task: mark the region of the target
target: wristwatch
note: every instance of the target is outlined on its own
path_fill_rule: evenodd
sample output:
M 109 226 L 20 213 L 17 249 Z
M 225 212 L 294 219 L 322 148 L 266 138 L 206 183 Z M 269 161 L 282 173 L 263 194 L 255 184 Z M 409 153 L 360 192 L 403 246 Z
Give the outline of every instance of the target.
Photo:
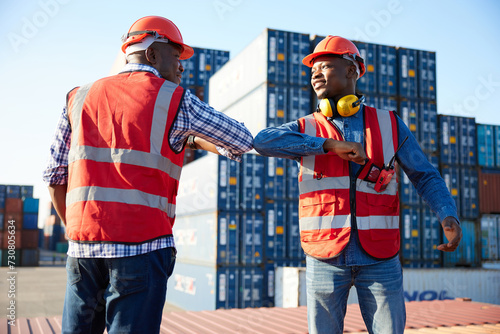
M 194 143 L 195 136 L 191 135 L 189 135 L 187 139 L 187 144 L 189 148 L 193 150 L 197 150 L 197 148 L 195 142 Z

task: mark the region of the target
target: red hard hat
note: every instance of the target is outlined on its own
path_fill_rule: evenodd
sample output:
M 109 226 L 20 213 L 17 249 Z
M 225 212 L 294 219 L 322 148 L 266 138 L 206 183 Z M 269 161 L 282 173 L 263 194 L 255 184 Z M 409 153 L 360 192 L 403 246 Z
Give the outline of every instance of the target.
M 190 58 L 193 55 L 194 51 L 191 47 L 183 43 L 182 35 L 176 25 L 171 21 L 163 17 L 157 16 L 146 16 L 136 21 L 130 28 L 123 41 L 122 49 L 123 53 L 129 45 L 140 42 L 148 36 L 152 36 L 160 40 L 165 39 L 181 46 L 182 50 L 180 57 L 181 60 Z
M 314 52 L 303 58 L 303 64 L 309 67 L 313 67 L 314 59 L 322 55 L 348 55 L 354 58 L 358 63 L 360 67 L 360 78 L 365 73 L 365 69 L 364 60 L 360 56 L 359 50 L 357 48 L 354 43 L 347 39 L 337 36 L 333 36 L 329 35 L 317 44 L 314 50 Z

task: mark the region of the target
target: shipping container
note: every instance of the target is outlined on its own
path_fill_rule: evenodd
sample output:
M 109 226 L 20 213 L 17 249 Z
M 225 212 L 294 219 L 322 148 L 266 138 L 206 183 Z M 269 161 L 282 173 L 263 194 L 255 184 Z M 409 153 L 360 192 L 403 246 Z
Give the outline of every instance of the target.
M 418 52 L 417 50 L 402 48 L 398 48 L 397 51 L 398 56 L 399 74 L 399 90 L 398 95 L 408 98 L 418 98 Z
M 37 229 L 33 229 L 29 230 L 24 229 L 16 232 L 18 233 L 16 234 L 21 234 L 22 235 L 21 240 L 21 248 L 24 249 L 35 249 L 39 247 L 38 241 L 39 239 L 39 233 Z
M 244 265 L 251 265 L 263 263 L 264 251 L 264 243 L 263 239 L 264 235 L 264 218 L 262 212 L 244 212 L 240 214 L 240 223 L 242 236 L 241 239 L 241 250 L 240 263 Z
M 287 215 L 286 219 L 287 223 L 287 227 L 286 231 L 287 237 L 287 257 L 291 259 L 305 260 L 305 254 L 301 246 L 300 236 L 299 219 L 299 206 L 298 199 L 294 200 L 287 201 Z
M 463 167 L 460 171 L 460 197 L 461 201 L 460 206 L 460 218 L 474 219 L 479 216 L 479 209 L 478 186 L 478 174 L 476 169 L 472 168 Z
M 283 199 L 287 198 L 286 187 L 287 180 L 286 173 L 286 163 L 287 159 L 281 158 L 272 157 L 268 157 L 266 162 L 265 181 L 265 197 L 269 199 Z
M 6 188 L 6 197 L 9 198 L 21 198 L 21 186 L 15 185 L 7 185 Z
M 229 60 L 229 52 L 225 51 L 193 47 L 194 53 L 191 58 L 180 61 L 184 69 L 181 85 L 186 88 L 194 86 L 198 86 L 203 87 L 208 86 L 209 78 Z
M 495 261 L 500 260 L 500 215 L 483 215 L 481 218 L 481 254 L 482 260 Z
M 496 125 L 494 129 L 494 133 L 495 139 L 494 137 L 495 149 L 495 166 L 498 168 L 500 168 L 500 125 Z
M 298 178 L 299 170 L 299 164 L 297 161 L 289 159 L 285 159 L 286 171 L 286 190 L 287 198 L 290 199 L 295 200 L 299 198 Z
M 377 108 L 378 106 L 378 97 L 374 95 L 363 95 L 365 96 L 365 100 L 364 104 L 373 108 Z
M 28 267 L 38 266 L 39 264 L 39 250 L 37 249 L 22 249 L 20 253 L 21 257 L 21 266 L 24 267 Z
M 0 212 L 0 231 L 3 231 L 4 229 L 4 213 L 2 212 Z M 0 246 L 1 248 L 1 244 Z
M 419 97 L 425 99 L 436 100 L 436 53 L 434 52 L 419 50 L 418 53 L 418 80 L 419 84 L 418 87 Z
M 378 103 L 377 108 L 379 109 L 383 109 L 391 111 L 397 111 L 398 109 L 398 105 L 397 100 L 395 97 L 391 97 L 379 96 L 378 99 Z
M 240 202 L 239 196 L 240 198 L 240 164 L 237 162 L 228 158 L 220 156 L 218 157 L 219 165 L 218 175 L 219 179 L 218 190 L 218 208 L 226 210 L 237 210 Z
M 244 267 L 240 269 L 240 280 L 239 289 L 240 293 L 239 300 L 240 302 L 238 306 L 239 308 L 256 307 L 262 307 L 263 303 L 263 269 L 260 267 Z
M 396 48 L 391 46 L 381 45 L 377 45 L 377 59 L 378 67 L 376 70 L 378 79 L 377 86 L 378 93 L 383 95 L 394 96 L 398 94 L 398 74 L 397 69 L 398 65 Z
M 5 208 L 6 190 L 6 186 L 4 185 L 0 185 L 0 211 L 4 209 Z
M 186 88 L 197 85 L 198 81 L 197 77 L 198 61 L 198 51 L 197 53 L 198 48 L 193 48 L 193 56 L 188 59 L 182 60 L 181 61 L 184 71 L 182 74 L 181 86 Z
M 196 215 L 181 216 L 177 217 L 173 231 L 175 243 L 178 251 L 177 258 L 187 261 L 190 260 L 195 260 L 206 265 L 225 264 L 239 264 L 240 226 L 240 215 L 238 211 L 215 211 L 210 213 L 203 213 Z
M 457 164 L 459 161 L 459 122 L 458 117 L 455 116 L 439 115 L 438 120 L 439 120 L 440 140 L 440 157 L 441 163 L 446 164 Z
M 443 165 L 445 166 L 441 166 L 441 174 L 450 193 L 456 204 L 458 214 L 460 211 L 460 168 L 453 166 L 447 166 Z
M 13 247 L 16 249 L 21 249 L 22 243 L 22 234 L 20 229 L 8 229 L 6 228 L 3 232 L 1 246 L 3 249 L 7 249 L 10 247 L 8 246 Z
M 308 86 L 309 82 L 310 71 L 300 60 L 310 52 L 304 44 L 306 35 L 297 33 L 266 29 L 242 51 L 221 68 L 218 72 L 213 75 L 210 81 L 209 98 L 210 104 L 216 109 L 224 112 L 232 105 L 264 84 L 281 85 Z M 249 105 L 252 111 L 250 115 L 255 116 L 255 110 L 262 110 L 257 106 Z
M 421 222 L 420 207 L 404 207 L 401 211 L 401 220 L 402 232 L 401 243 L 402 241 L 401 252 L 404 266 L 410 266 L 415 262 L 412 260 L 419 260 L 422 258 L 421 245 Z
M 284 200 L 267 200 L 265 206 L 265 225 L 264 229 L 265 233 L 265 256 L 269 259 L 281 259 L 286 258 L 286 232 L 288 225 L 286 218 L 287 208 L 287 202 Z
M 418 142 L 420 141 L 419 130 L 420 125 L 418 115 L 419 117 L 419 112 L 418 108 L 419 106 L 417 101 L 415 100 L 402 99 L 399 104 L 398 113 L 400 117 L 409 129 L 415 138 Z
M 239 207 L 244 210 L 263 210 L 264 203 L 265 163 L 266 158 L 262 156 L 254 154 L 245 154 L 242 156 L 241 169 L 241 174 L 240 178 L 241 182 L 241 198 Z
M 33 186 L 23 185 L 25 186 L 21 186 L 20 192 L 21 194 L 21 198 L 25 199 L 26 198 L 32 198 L 33 196 L 34 188 Z
M 424 267 L 440 267 L 442 263 L 441 262 L 441 252 L 437 248 L 442 242 L 441 236 L 442 234 L 442 227 L 435 214 L 431 211 L 429 207 L 426 206 L 422 208 L 421 218 L 422 222 L 422 231 L 421 235 L 422 245 L 422 258 L 424 261 Z
M 459 145 L 459 152 L 460 164 L 466 166 L 474 166 L 477 164 L 476 157 L 477 156 L 476 151 L 477 146 L 476 141 L 476 124 L 474 118 L 459 117 L 459 126 L 460 132 L 459 136 L 460 140 Z
M 495 125 L 477 124 L 476 125 L 477 141 L 477 145 L 478 165 L 485 167 L 495 167 L 495 146 L 494 139 L 495 141 L 494 132 Z
M 500 170 L 495 170 L 479 169 L 479 180 L 478 184 L 479 192 L 479 204 L 480 212 L 485 214 L 496 213 L 500 213 Z
M 306 274 L 306 269 L 298 267 L 278 267 L 275 272 L 276 278 L 276 287 L 275 306 L 285 308 L 303 306 L 307 304 Z
M 25 197 L 23 201 L 23 212 L 26 213 L 38 213 L 39 207 L 39 199 L 32 198 L 28 197 Z
M 422 201 L 416 189 L 404 171 L 400 168 L 400 179 L 399 184 L 400 188 L 399 192 L 400 200 L 401 204 L 413 206 L 420 205 Z
M 289 103 L 285 110 L 285 121 L 288 122 L 294 121 L 309 114 L 315 110 L 316 110 L 316 106 L 311 107 L 312 95 L 316 96 L 311 90 L 309 86 L 303 87 L 295 87 L 289 86 L 288 91 Z
M 13 266 L 16 267 L 20 266 L 21 262 L 21 250 L 19 249 L 13 250 L 1 249 L 0 252 L 0 266 L 7 267 Z
M 278 260 L 268 261 L 264 266 L 263 298 L 263 306 L 267 307 L 271 307 L 275 306 L 275 300 L 277 293 L 277 289 L 280 289 L 280 284 L 276 285 L 276 272 L 279 268 L 284 267 L 302 267 L 300 268 L 306 267 L 305 260 L 292 260 L 288 259 L 286 260 Z
M 49 250 L 51 250 L 55 251 L 56 249 L 57 243 L 61 241 L 64 237 L 64 231 L 61 225 L 52 225 L 52 233 L 49 237 L 49 242 L 48 246 Z
M 4 215 L 4 222 L 3 227 L 4 225 L 4 230 L 7 230 L 10 226 L 11 230 L 13 228 L 17 231 L 21 230 L 23 225 L 23 215 L 24 214 L 20 213 L 5 212 Z
M 6 198 L 5 205 L 5 213 L 22 213 L 23 211 L 23 202 L 21 198 Z
M 443 263 L 445 267 L 452 267 L 459 266 L 474 267 L 480 265 L 480 254 L 478 251 L 478 224 L 473 221 L 461 220 L 460 224 L 461 226 L 463 236 L 457 249 L 453 252 L 444 252 L 443 257 Z M 449 241 L 443 233 L 443 244 Z
M 377 62 L 377 46 L 376 44 L 361 42 L 354 41 L 354 43 L 357 47 L 359 51 L 361 58 L 363 58 L 366 70 L 365 74 L 356 82 L 356 88 L 357 92 L 364 94 L 377 94 L 377 74 L 376 70 Z
M 424 152 L 436 152 L 438 149 L 438 141 L 437 118 L 437 107 L 435 101 L 419 101 L 419 114 L 418 119 L 419 142 L 421 147 Z

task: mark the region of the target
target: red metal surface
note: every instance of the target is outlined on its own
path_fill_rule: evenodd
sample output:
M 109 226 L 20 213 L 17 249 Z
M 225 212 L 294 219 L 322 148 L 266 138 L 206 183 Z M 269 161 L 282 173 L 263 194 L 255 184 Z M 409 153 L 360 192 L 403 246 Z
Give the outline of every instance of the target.
M 307 333 L 307 311 L 305 306 L 296 308 L 255 308 L 193 312 L 168 312 L 164 313 L 160 332 L 174 334 L 198 334 L 249 333 L 256 334 Z M 407 320 L 405 333 L 495 333 L 500 334 L 500 306 L 496 305 L 457 300 L 447 300 L 445 301 L 435 301 L 413 302 L 406 303 Z M 24 318 L 16 319 L 16 327 L 8 326 L 6 318 L 0 319 L 0 333 L 16 333 L 23 334 L 27 333 L 40 334 L 61 332 L 61 316 L 45 318 L 41 317 L 28 319 Z M 357 304 L 349 304 L 347 308 L 344 330 L 345 333 L 366 333 L 366 329 Z
M 479 207 L 481 213 L 500 213 L 500 173 L 498 172 L 494 173 L 480 170 L 478 174 L 479 178 Z

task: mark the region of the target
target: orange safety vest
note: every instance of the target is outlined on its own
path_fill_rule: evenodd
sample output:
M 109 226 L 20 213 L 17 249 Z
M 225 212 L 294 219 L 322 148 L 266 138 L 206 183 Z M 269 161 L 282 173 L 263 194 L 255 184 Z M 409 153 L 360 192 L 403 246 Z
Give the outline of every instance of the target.
M 131 72 L 105 78 L 73 90 L 68 95 L 67 103 L 69 120 L 72 130 L 69 157 L 69 173 L 66 203 L 66 231 L 69 239 L 78 242 L 140 243 L 171 235 L 175 217 L 176 195 L 185 151 L 175 152 L 169 144 L 169 133 L 176 118 L 184 95 L 184 88 L 148 72 Z
M 302 157 L 299 178 L 300 203 L 299 208 L 299 221 L 302 247 L 307 254 L 317 258 L 332 258 L 338 255 L 348 244 L 352 227 L 357 229 L 362 249 L 371 256 L 378 259 L 389 259 L 398 253 L 400 245 L 399 220 L 399 199 L 397 189 L 397 178 L 393 177 L 386 190 L 380 193 L 373 190 L 373 184 L 364 180 L 368 172 L 368 167 L 372 164 L 382 167 L 384 163 L 388 164 L 397 148 L 398 138 L 397 121 L 395 113 L 364 106 L 365 150 L 369 159 L 356 178 L 351 178 L 349 162 L 332 153 Z M 344 140 L 339 130 L 320 113 L 314 113 L 299 120 L 300 131 L 311 136 Z M 355 190 L 355 194 L 350 193 Z

